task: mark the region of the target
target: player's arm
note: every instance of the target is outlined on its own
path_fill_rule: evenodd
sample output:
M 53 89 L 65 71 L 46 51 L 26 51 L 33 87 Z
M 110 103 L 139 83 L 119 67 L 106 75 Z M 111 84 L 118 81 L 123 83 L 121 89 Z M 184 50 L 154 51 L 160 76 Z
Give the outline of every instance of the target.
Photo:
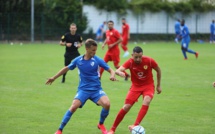
M 124 72 L 126 69 L 122 66 L 120 66 L 115 72 L 115 74 L 121 77 L 125 77 L 125 73 Z
M 110 80 L 112 81 L 116 81 L 115 74 L 114 70 L 110 68 L 107 70 L 110 74 Z
M 60 76 L 66 73 L 69 69 L 67 66 L 63 68 L 62 68 L 57 74 L 50 78 L 48 78 L 48 80 L 46 82 L 47 85 L 51 85 L 54 81 L 56 79 Z
M 62 46 L 66 46 L 66 42 L 64 41 L 65 42 L 62 41 L 61 40 L 59 44 Z
M 162 90 L 161 89 L 161 70 L 159 66 L 158 66 L 153 69 L 156 71 L 157 75 L 157 84 L 156 89 L 158 94 L 160 94 Z
M 118 40 L 112 44 L 107 47 L 111 48 L 116 45 L 120 43 L 121 41 L 122 43 L 122 37 L 120 36 Z
M 105 39 L 104 43 L 102 45 L 102 49 L 104 49 L 104 48 L 107 43 L 107 39 Z

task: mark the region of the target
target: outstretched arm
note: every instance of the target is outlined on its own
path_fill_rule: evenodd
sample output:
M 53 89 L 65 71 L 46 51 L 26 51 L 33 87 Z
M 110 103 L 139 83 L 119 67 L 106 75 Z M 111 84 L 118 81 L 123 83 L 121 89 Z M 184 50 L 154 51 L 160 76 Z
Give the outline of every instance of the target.
M 112 81 L 116 81 L 115 74 L 114 70 L 110 68 L 107 70 L 109 72 L 111 76 L 110 77 L 111 82 Z
M 67 72 L 69 69 L 67 66 L 63 68 L 62 68 L 56 75 L 50 78 L 48 78 L 48 80 L 46 82 L 47 85 L 51 85 L 54 81 L 56 79 L 60 76 Z
M 123 77 L 125 77 L 125 72 L 124 74 L 125 68 L 122 66 L 120 66 L 115 72 L 116 75 Z
M 157 84 L 156 89 L 158 94 L 160 94 L 162 92 L 161 85 L 161 70 L 159 66 L 158 66 L 155 68 L 154 69 L 157 73 Z

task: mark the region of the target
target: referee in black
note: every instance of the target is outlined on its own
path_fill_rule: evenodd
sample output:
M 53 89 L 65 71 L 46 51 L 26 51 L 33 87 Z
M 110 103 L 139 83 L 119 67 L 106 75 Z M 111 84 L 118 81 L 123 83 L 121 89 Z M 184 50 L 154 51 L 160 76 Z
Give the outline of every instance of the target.
M 66 66 L 70 64 L 72 60 L 80 55 L 79 51 L 78 50 L 82 45 L 82 39 L 81 35 L 77 34 L 76 35 L 77 27 L 75 23 L 72 23 L 70 26 L 70 32 L 67 33 L 61 37 L 60 45 L 66 47 L 66 51 L 64 55 L 64 65 Z M 62 81 L 63 84 L 65 81 L 66 72 L 63 76 Z

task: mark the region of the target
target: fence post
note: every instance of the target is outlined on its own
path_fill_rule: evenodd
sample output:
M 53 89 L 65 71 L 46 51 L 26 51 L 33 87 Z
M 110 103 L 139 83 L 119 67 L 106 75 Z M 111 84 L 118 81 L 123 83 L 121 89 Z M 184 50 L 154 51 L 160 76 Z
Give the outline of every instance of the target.
M 41 43 L 45 42 L 44 41 L 44 15 L 45 14 L 41 13 Z
M 10 38 L 10 26 L 11 28 L 10 23 L 10 18 L 11 14 L 10 16 L 11 13 L 8 13 L 7 16 L 7 40 L 9 44 Z
M 166 21 L 166 34 L 167 36 L 166 41 L 170 40 L 169 39 L 169 15 L 170 14 L 166 13 L 167 16 Z

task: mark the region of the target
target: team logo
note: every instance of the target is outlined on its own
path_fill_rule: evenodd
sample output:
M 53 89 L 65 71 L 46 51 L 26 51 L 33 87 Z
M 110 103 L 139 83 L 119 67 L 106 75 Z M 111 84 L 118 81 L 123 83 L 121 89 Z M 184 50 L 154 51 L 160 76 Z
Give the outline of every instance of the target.
M 61 38 L 62 39 L 64 39 L 65 38 L 64 34 Z
M 110 35 L 113 35 L 112 31 L 111 33 L 110 31 Z
M 146 70 L 148 67 L 146 64 L 143 68 Z
M 140 77 L 144 76 L 143 75 L 143 72 L 139 72 L 136 74 Z
M 91 62 L 91 66 L 94 66 L 95 63 L 93 62 Z

